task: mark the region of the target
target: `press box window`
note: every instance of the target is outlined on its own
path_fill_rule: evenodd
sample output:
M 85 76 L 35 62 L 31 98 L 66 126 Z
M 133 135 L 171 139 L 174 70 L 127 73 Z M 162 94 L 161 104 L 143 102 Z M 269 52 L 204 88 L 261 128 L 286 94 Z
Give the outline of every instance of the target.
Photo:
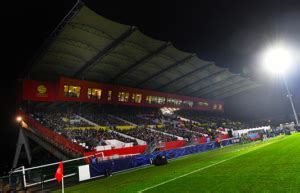
M 127 92 L 119 92 L 118 95 L 118 101 L 123 102 L 128 102 L 129 97 L 129 93 Z
M 132 96 L 132 102 L 137 103 L 141 103 L 142 98 L 142 94 L 137 94 L 133 93 Z
M 218 109 L 221 110 L 223 109 L 223 105 L 219 104 Z
M 193 101 L 189 101 L 185 100 L 186 101 L 183 101 L 182 105 L 184 106 L 193 107 L 193 103 L 194 105 Z
M 205 102 L 198 102 L 198 105 L 201 106 L 209 106 L 209 103 Z
M 171 105 L 180 106 L 182 102 L 182 100 L 178 99 L 171 98 L 167 98 L 167 99 L 166 103 Z
M 101 95 L 102 91 L 101 89 L 89 88 L 88 89 L 88 99 L 95 99 L 100 100 L 101 99 Z
M 146 98 L 146 102 L 149 104 L 158 104 L 162 105 L 165 104 L 165 97 L 155 96 L 147 96 Z
M 64 85 L 64 95 L 67 97 L 71 97 L 78 98 L 80 97 L 80 93 L 81 87 L 77 86 L 69 85 Z
M 112 91 L 108 91 L 107 100 L 110 101 L 112 97 Z

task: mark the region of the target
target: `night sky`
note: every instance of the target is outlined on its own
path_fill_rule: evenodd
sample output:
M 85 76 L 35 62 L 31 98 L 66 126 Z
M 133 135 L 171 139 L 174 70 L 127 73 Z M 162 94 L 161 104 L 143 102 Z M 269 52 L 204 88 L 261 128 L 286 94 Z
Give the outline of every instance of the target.
M 225 101 L 226 114 L 242 119 L 258 119 L 271 116 L 289 114 L 291 110 L 285 94 L 284 86 L 280 78 L 267 75 L 260 68 L 259 56 L 266 46 L 278 41 L 284 42 L 297 52 L 298 58 L 295 67 L 289 74 L 287 79 L 294 95 L 295 105 L 300 113 L 300 1 L 296 0 L 228 0 L 160 1 L 113 1 L 85 0 L 85 4 L 100 15 L 121 23 L 137 26 L 142 32 L 156 39 L 172 42 L 175 47 L 183 51 L 195 53 L 202 59 L 215 62 L 218 66 L 228 68 L 232 72 L 248 77 L 262 85 L 260 88 L 240 94 Z M 21 4 L 13 3 L 2 8 L 9 12 L 2 17 L 5 21 L 5 31 L 9 34 L 1 37 L 8 42 L 6 49 L 7 62 L 1 64 L 7 68 L 1 77 L 2 83 L 1 98 L 3 102 L 1 106 L 1 120 L 0 135 L 1 155 L 6 155 L 0 161 L 0 171 L 7 163 L 11 164 L 16 142 L 17 130 L 14 125 L 15 98 L 16 94 L 15 87 L 17 79 L 21 77 L 24 69 L 43 42 L 60 21 L 77 1 L 48 0 L 42 1 L 27 1 Z

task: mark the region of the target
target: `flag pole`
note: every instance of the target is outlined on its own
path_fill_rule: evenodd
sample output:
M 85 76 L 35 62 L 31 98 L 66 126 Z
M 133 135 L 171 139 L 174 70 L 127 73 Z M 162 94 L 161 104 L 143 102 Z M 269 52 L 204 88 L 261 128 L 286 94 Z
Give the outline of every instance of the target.
M 64 193 L 64 177 L 62 177 L 62 193 Z

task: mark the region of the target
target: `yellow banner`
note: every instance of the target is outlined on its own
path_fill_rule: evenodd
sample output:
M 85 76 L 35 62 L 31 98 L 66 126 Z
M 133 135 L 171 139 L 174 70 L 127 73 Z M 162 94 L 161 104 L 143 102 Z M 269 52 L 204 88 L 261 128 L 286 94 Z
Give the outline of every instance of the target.
M 163 128 L 165 126 L 163 124 L 159 124 L 155 126 L 158 128 Z
M 84 130 L 82 131 L 87 130 L 107 130 L 115 128 L 117 130 L 127 130 L 139 128 L 144 128 L 144 126 L 140 126 L 126 125 L 121 125 L 113 127 L 106 126 L 102 126 L 86 127 L 67 127 L 63 129 L 66 130 Z M 158 128 L 163 128 L 164 126 L 163 124 L 159 124 L 155 126 Z
M 116 129 L 119 130 L 128 130 L 137 128 L 137 126 L 130 125 L 127 125 L 123 126 L 116 126 Z
M 109 129 L 109 127 L 107 126 L 97 126 L 93 127 L 68 127 L 63 129 L 68 130 L 83 130 L 81 131 L 88 130 L 104 130 L 104 131 Z

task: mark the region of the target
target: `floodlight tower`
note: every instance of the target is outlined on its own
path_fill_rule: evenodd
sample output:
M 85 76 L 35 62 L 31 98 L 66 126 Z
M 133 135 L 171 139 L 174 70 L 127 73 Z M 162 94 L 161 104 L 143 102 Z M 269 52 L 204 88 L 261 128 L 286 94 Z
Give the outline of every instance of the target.
M 287 91 L 287 97 L 289 98 L 292 108 L 293 112 L 295 117 L 296 125 L 299 126 L 299 122 L 296 110 L 294 106 L 292 98 L 292 94 L 291 94 L 286 81 L 285 76 L 283 76 L 284 83 Z
M 299 126 L 299 123 L 297 115 L 296 110 L 293 103 L 292 94 L 291 94 L 285 77 L 287 70 L 289 70 L 293 63 L 292 55 L 290 51 L 284 47 L 280 45 L 275 45 L 277 46 L 273 46 L 266 51 L 263 56 L 263 64 L 266 70 L 271 73 L 275 74 L 280 75 L 283 80 L 287 93 L 287 97 L 289 98 L 297 126 Z

